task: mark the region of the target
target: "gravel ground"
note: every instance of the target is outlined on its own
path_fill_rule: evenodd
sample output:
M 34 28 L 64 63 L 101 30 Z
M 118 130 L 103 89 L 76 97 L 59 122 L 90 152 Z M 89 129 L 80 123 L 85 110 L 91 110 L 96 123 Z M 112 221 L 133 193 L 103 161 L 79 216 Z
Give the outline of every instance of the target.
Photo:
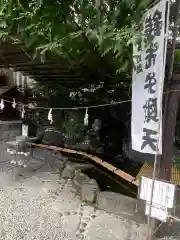
M 83 203 L 74 188 L 71 180 L 67 180 L 59 179 L 59 175 L 56 171 L 50 172 L 50 169 L 45 168 L 36 173 L 25 172 L 24 176 L 14 178 L 9 156 L 5 151 L 5 147 L 2 143 L 0 146 L 0 171 L 0 240 L 54 240 L 139 240 L 144 240 L 146 236 L 146 226 L 140 225 L 105 212 Z
M 0 130 L 0 205 L 0 240 L 29 240 L 33 239 L 38 240 L 114 240 L 142 240 L 146 239 L 146 226 L 140 225 L 101 210 L 96 209 L 92 206 L 86 205 L 81 201 L 74 188 L 71 180 L 67 180 L 59 179 L 59 175 L 55 173 L 58 166 L 54 163 L 53 168 L 45 167 L 35 174 L 26 171 L 23 177 L 14 178 L 14 171 L 10 162 L 11 159 L 3 142 L 10 141 L 19 134 L 19 129 L 14 129 L 3 126 Z M 57 158 L 48 151 L 43 151 L 40 149 L 35 149 L 36 156 L 49 159 L 51 162 Z M 180 239 L 179 234 L 177 238 L 164 238 L 166 239 Z M 179 229 L 178 225 L 176 228 Z
M 5 150 L 5 146 L 1 144 L 0 149 L 1 156 L 0 165 L 0 209 L 0 239 L 10 239 L 14 240 L 27 239 L 27 240 L 34 239 L 64 239 L 71 240 L 69 239 L 77 240 L 76 231 L 68 231 L 64 226 L 66 223 L 63 217 L 67 211 L 74 211 L 74 216 L 78 217 L 78 209 L 80 209 L 81 202 L 78 196 L 75 196 L 75 193 L 72 193 L 73 188 L 71 183 L 68 181 L 59 181 L 59 175 L 53 172 L 49 174 L 46 168 L 46 172 L 39 172 L 34 175 L 25 173 L 26 177 L 19 177 L 15 179 L 13 175 L 14 170 L 9 162 L 10 162 L 10 158 Z M 78 218 L 76 222 L 78 223 Z
M 17 182 L 9 182 L 8 186 L 1 188 L 0 193 L 1 200 L 0 209 L 0 239 L 28 239 L 26 240 L 35 239 L 72 239 L 76 239 L 76 236 L 74 236 L 63 228 L 64 223 L 63 214 L 66 214 L 67 210 L 76 210 L 79 208 L 80 200 L 73 195 L 68 191 L 69 183 L 61 182 L 57 183 L 57 176 L 53 175 L 41 175 L 41 176 L 24 179 Z M 59 210 L 58 204 L 62 206 L 63 209 Z M 64 201 L 68 201 L 66 205 L 63 205 Z M 3 174 L 3 178 L 9 178 Z
M 25 240 L 32 240 L 30 239 L 43 240 L 96 240 L 129 240 L 133 239 L 135 240 L 144 239 L 144 229 L 135 224 L 131 224 L 130 222 L 99 210 L 95 210 L 93 206 L 88 206 L 81 202 L 80 198 L 76 193 L 72 185 L 72 181 L 59 180 L 57 174 L 51 173 L 42 173 L 26 178 L 22 178 L 17 181 L 11 181 L 11 176 L 6 173 L 0 173 L 0 183 L 4 182 L 0 187 L 0 197 L 1 201 L 0 208 L 0 239 L 5 240 L 11 239 L 16 240 L 24 239 Z
M 59 174 L 52 172 L 47 167 L 36 173 L 25 172 L 24 176 L 14 178 L 9 154 L 5 151 L 5 145 L 1 144 L 0 147 L 0 217 L 0 240 L 29 240 L 33 239 L 38 240 L 97 240 L 122 240 L 134 240 L 145 239 L 140 237 L 144 234 L 144 228 L 141 228 L 137 225 L 108 213 L 94 208 L 93 206 L 85 205 L 81 200 L 74 188 L 71 180 L 67 180 L 59 179 Z

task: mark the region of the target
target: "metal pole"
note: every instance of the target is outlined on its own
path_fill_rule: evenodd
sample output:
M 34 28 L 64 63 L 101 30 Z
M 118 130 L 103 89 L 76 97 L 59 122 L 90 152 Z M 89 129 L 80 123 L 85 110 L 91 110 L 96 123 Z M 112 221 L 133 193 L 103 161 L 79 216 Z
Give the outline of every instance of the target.
M 153 170 L 152 183 L 151 190 L 150 201 L 149 208 L 149 212 L 147 220 L 147 225 L 148 229 L 147 236 L 147 240 L 151 240 L 152 238 L 151 220 L 151 210 L 152 206 L 153 194 L 154 186 L 156 175 L 157 166 L 158 154 L 159 137 L 159 133 L 158 135 L 158 139 L 157 143 L 156 148 L 155 160 Z M 160 125 L 159 123 L 158 130 L 158 134 L 160 131 Z

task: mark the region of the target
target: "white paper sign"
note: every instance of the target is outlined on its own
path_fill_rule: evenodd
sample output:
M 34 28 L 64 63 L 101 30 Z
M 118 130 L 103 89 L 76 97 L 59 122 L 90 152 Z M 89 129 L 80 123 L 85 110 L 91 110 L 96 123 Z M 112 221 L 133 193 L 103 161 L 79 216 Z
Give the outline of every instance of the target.
M 22 124 L 22 136 L 28 136 L 28 125 Z
M 151 209 L 151 217 L 154 218 L 158 219 L 158 220 L 166 222 L 166 221 L 168 217 L 168 211 L 166 207 L 160 205 L 154 204 L 152 204 Z M 146 202 L 145 214 L 148 215 L 149 215 L 150 209 L 150 203 L 148 202 Z
M 163 206 L 167 208 L 173 208 L 174 206 L 175 187 L 173 184 L 155 180 L 154 185 L 153 197 L 152 202 L 155 204 Z M 143 200 L 148 201 L 150 202 L 151 196 L 152 183 L 152 179 L 144 177 L 142 177 L 140 185 L 140 189 L 139 198 Z
M 166 16 L 166 1 L 162 0 L 145 14 L 143 20 L 143 29 L 142 33 L 143 37 L 142 42 L 138 45 L 134 43 L 133 55 L 135 66 L 133 73 L 132 92 L 132 115 L 131 124 L 132 146 L 133 149 L 139 152 L 154 154 L 156 153 L 156 146 L 158 146 L 158 153 L 162 155 L 162 99 L 164 79 L 166 52 L 167 41 L 166 30 L 167 17 Z M 146 43 L 149 38 L 149 44 Z

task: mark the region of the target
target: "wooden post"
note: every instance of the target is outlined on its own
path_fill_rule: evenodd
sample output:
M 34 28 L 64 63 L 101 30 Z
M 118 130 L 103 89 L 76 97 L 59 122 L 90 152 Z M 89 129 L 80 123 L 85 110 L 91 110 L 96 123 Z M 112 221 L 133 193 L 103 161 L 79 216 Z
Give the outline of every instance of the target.
M 172 43 L 171 54 L 170 59 L 166 59 L 169 60 L 169 69 L 167 83 L 167 87 L 165 90 L 164 106 L 163 121 L 163 147 L 162 156 L 159 157 L 158 170 L 157 168 L 159 179 L 169 181 L 171 180 L 172 172 L 172 163 L 174 144 L 174 139 L 176 124 L 176 120 L 179 102 L 180 96 L 180 76 L 177 82 L 176 80 L 176 83 L 173 79 L 173 73 L 174 63 L 176 44 L 176 39 L 178 28 L 178 24 L 180 4 L 180 0 L 176 0 L 176 10 L 174 18 L 174 22 L 173 37 Z M 169 226 L 166 225 L 168 224 L 163 224 L 159 229 L 157 233 L 156 232 L 156 236 L 161 237 L 167 236 L 169 232 Z M 160 221 L 156 222 L 155 226 L 156 226 L 161 223 L 159 222 Z
M 170 88 L 170 93 L 168 93 L 168 97 L 166 115 L 164 116 L 165 120 L 165 124 L 163 136 L 163 155 L 159 158 L 158 171 L 159 179 L 169 181 L 171 180 L 172 172 L 172 163 L 174 144 L 174 139 L 176 124 L 176 120 L 179 103 L 180 95 L 180 83 L 178 85 L 174 84 L 175 85 Z M 171 230 L 169 225 L 165 224 L 163 224 L 159 229 L 156 234 L 157 237 L 164 237 L 169 235 L 170 230 Z M 161 222 L 157 221 L 154 224 L 156 228 L 160 223 Z M 180 82 L 180 78 L 179 77 L 179 82 Z M 176 90 L 173 89 L 176 88 Z
M 163 125 L 163 153 L 160 159 L 159 170 L 159 177 L 165 180 L 169 181 L 171 177 L 172 163 L 172 159 L 170 158 L 172 154 L 174 138 L 175 129 L 176 125 L 176 118 L 178 105 L 179 95 L 178 89 L 179 87 L 178 81 L 180 84 L 180 79 L 177 78 L 173 80 L 173 72 L 175 55 L 176 45 L 176 38 L 178 30 L 178 25 L 180 4 L 180 0 L 176 0 L 176 10 L 174 18 L 174 25 L 173 34 L 172 45 L 171 49 L 168 49 L 172 52 L 167 56 L 168 73 L 167 82 L 165 82 L 166 85 L 164 99 Z
M 171 180 L 172 170 L 172 161 L 174 145 L 174 139 L 176 124 L 176 120 L 179 103 L 180 94 L 180 84 L 176 85 L 176 84 L 170 88 L 170 92 L 168 94 L 167 106 L 166 115 L 164 116 L 165 120 L 165 123 L 163 135 L 163 154 L 160 159 L 159 166 L 159 178 L 165 180 L 169 181 Z M 179 89 L 179 90 L 174 90 L 174 88 Z M 180 78 L 179 81 L 180 83 Z

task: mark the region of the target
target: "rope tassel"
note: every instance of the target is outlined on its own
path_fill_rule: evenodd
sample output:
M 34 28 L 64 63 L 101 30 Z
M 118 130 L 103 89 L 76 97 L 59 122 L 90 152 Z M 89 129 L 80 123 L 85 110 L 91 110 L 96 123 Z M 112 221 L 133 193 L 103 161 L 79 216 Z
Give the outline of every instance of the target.
M 2 98 L 0 104 L 0 109 L 3 110 L 5 106 L 4 104 L 4 100 Z
M 52 113 L 52 109 L 50 109 L 48 115 L 48 119 L 50 122 L 51 125 L 53 122 Z
M 88 112 L 88 108 L 86 108 L 86 110 L 84 120 L 84 125 L 87 126 L 88 126 L 88 119 L 89 117 Z

